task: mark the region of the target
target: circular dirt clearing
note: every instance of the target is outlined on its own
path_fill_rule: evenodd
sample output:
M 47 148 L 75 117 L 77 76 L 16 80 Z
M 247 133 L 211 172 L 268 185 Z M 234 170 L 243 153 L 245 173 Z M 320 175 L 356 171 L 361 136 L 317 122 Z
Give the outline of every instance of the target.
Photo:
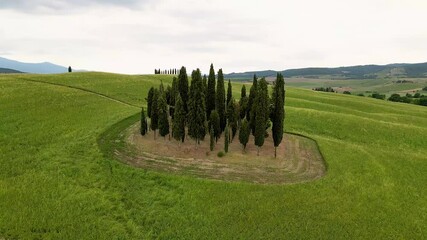
M 325 175 L 326 169 L 324 161 L 315 141 L 301 136 L 290 134 L 285 134 L 282 143 L 277 149 L 277 158 L 274 158 L 274 149 L 271 134 L 265 141 L 257 157 L 257 150 L 253 143 L 253 139 L 251 136 L 245 152 L 239 142 L 237 134 L 229 148 L 229 152 L 222 157 L 218 157 L 217 153 L 224 150 L 224 139 L 220 138 L 212 152 L 209 149 L 209 135 L 198 146 L 191 138 L 182 143 L 168 137 L 164 138 L 159 136 L 155 139 L 152 131 L 143 137 L 139 134 L 139 121 L 116 136 L 118 139 L 111 141 L 114 155 L 124 162 L 133 166 L 156 171 L 228 181 L 240 181 L 267 184 L 287 184 L 315 180 Z

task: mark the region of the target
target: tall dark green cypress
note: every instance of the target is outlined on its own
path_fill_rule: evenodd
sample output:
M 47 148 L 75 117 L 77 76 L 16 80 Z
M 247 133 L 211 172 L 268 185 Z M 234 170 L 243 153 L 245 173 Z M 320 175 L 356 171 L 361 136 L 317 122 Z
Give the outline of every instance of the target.
M 244 149 L 245 150 L 246 150 L 246 146 L 249 140 L 250 131 L 249 124 L 246 118 L 242 122 L 239 132 L 239 142 L 243 145 Z
M 255 134 L 255 128 L 256 124 L 255 123 L 256 113 L 255 108 L 256 110 L 256 101 L 255 101 L 257 93 L 258 81 L 258 80 L 255 74 L 253 80 L 253 82 L 252 87 L 251 85 L 250 91 L 247 108 L 248 108 L 247 115 L 247 120 L 248 118 L 250 128 L 253 135 Z
M 159 91 L 160 97 L 165 91 L 164 85 L 162 79 L 159 87 Z
M 144 136 L 147 132 L 147 121 L 144 109 L 142 106 L 141 112 L 140 129 L 140 134 Z
M 205 100 L 206 106 L 206 111 L 207 119 L 210 119 L 210 115 L 213 110 L 215 109 L 216 93 L 215 89 L 216 85 L 215 77 L 215 73 L 214 68 L 212 63 L 210 66 L 210 68 L 206 92 L 206 102 Z
M 188 104 L 188 135 L 192 138 L 199 144 L 201 139 L 202 141 L 206 134 L 206 119 L 205 98 L 202 91 L 203 85 L 202 80 L 201 73 L 199 69 L 192 72 L 192 79 Z
M 248 96 L 246 94 L 246 87 L 244 84 L 241 89 L 241 98 Z
M 256 96 L 257 88 L 258 79 L 256 75 L 254 75 L 253 80 L 252 86 L 251 86 L 249 94 L 248 103 L 247 116 L 248 122 L 250 118 L 250 113 L 252 109 L 252 106 L 254 102 Z
M 226 123 L 226 118 L 225 107 L 226 109 L 225 102 L 226 104 L 225 93 L 224 78 L 223 74 L 222 69 L 219 69 L 218 73 L 218 77 L 216 95 L 216 109 L 218 113 L 220 120 L 221 132 L 224 131 Z
M 272 132 L 275 149 L 275 158 L 277 154 L 277 148 L 280 144 L 283 138 L 284 114 L 284 100 L 285 94 L 284 83 L 284 79 L 282 74 L 278 73 L 276 79 L 273 90 L 272 95 L 273 110 L 272 111 Z
M 170 106 L 171 102 L 172 89 L 170 85 L 167 85 L 165 92 L 166 96 L 166 100 L 168 106 L 169 104 Z
M 227 100 L 226 98 L 227 102 L 227 107 L 232 97 L 232 86 L 230 80 L 228 81 L 227 96 Z
M 176 98 L 175 110 L 172 127 L 173 125 L 173 136 L 176 140 L 184 142 L 185 136 L 185 125 L 186 115 L 183 103 L 181 98 L 179 94 L 178 94 Z
M 268 88 L 266 80 L 262 78 L 259 83 L 257 87 L 257 91 L 255 101 L 255 133 L 254 131 L 255 144 L 257 147 L 257 155 L 259 155 L 259 150 L 264 144 L 266 128 L 266 123 L 268 120 L 268 104 L 269 106 L 268 99 Z
M 169 126 L 169 122 L 167 106 L 166 98 L 166 94 L 164 91 L 159 97 L 158 107 L 159 111 L 159 121 L 158 125 L 159 129 L 159 134 L 163 137 L 170 133 Z
M 187 114 L 188 110 L 188 102 L 189 94 L 188 96 L 189 86 L 187 73 L 185 67 L 182 67 L 178 76 L 178 90 L 180 95 L 183 102 L 184 108 Z
M 171 89 L 170 104 L 169 113 L 172 118 L 174 118 L 174 114 L 175 108 L 176 100 L 178 93 L 178 81 L 176 77 L 173 77 L 172 85 Z
M 153 97 L 154 89 L 155 88 L 151 87 L 148 93 L 147 100 L 146 98 L 147 104 L 147 114 L 150 119 L 151 117 L 151 109 Z
M 215 138 L 216 142 L 217 142 L 221 135 L 220 121 L 218 112 L 215 110 L 214 110 L 211 112 L 209 124 L 209 128 L 212 128 L 214 131 Z
M 210 131 L 210 151 L 213 151 L 215 146 L 215 138 L 213 126 L 211 126 Z
M 203 93 L 205 97 L 206 100 L 207 93 L 207 77 L 205 73 L 203 76 L 202 84 L 203 82 Z M 205 102 L 205 107 L 206 105 L 206 101 Z
M 241 91 L 241 97 L 239 101 L 239 103 L 240 119 L 246 118 L 245 117 L 247 113 L 248 103 L 248 97 L 246 95 L 246 89 L 245 85 L 243 85 Z
M 158 110 L 159 92 L 159 90 L 154 88 L 153 93 L 151 108 L 151 119 L 150 126 L 151 128 L 154 132 L 154 140 L 156 137 L 156 131 L 158 128 L 159 111 Z
M 230 139 L 230 143 L 233 140 L 237 131 L 237 123 L 238 119 L 237 110 L 237 106 L 235 101 L 234 98 L 231 97 L 227 107 L 227 120 L 229 128 L 230 130 L 231 128 L 232 134 Z

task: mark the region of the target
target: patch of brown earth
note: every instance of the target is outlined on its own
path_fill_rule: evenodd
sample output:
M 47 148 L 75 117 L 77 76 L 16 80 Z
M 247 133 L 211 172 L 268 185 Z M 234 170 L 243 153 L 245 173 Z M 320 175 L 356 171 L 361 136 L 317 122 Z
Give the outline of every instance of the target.
M 277 158 L 274 158 L 274 147 L 272 137 L 267 138 L 257 157 L 257 149 L 251 136 L 245 152 L 238 140 L 238 133 L 230 145 L 228 154 L 218 158 L 217 153 L 224 150 L 224 139 L 220 138 L 212 152 L 209 148 L 209 135 L 197 146 L 194 140 L 188 138 L 184 143 L 165 137 L 157 136 L 155 141 L 153 131 L 142 137 L 139 132 L 139 124 L 135 124 L 126 130 L 127 150 L 116 151 L 116 155 L 123 161 L 133 166 L 165 172 L 195 176 L 203 178 L 231 181 L 241 181 L 268 184 L 283 184 L 310 181 L 324 176 L 326 172 L 324 161 L 315 142 L 307 138 L 290 134 L 285 134 L 282 143 L 277 149 Z

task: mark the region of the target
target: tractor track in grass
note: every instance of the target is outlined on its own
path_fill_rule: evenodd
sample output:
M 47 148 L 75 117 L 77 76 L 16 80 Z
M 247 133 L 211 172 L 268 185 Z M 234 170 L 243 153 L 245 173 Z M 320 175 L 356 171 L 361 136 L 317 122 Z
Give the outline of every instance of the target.
M 139 106 L 126 102 L 122 100 L 111 97 L 105 94 L 100 93 L 95 91 L 80 87 L 63 84 L 59 83 L 55 83 L 38 80 L 30 79 L 24 77 L 20 77 L 17 79 L 25 81 L 38 83 L 56 86 L 63 87 L 86 92 L 90 94 L 96 95 L 100 97 L 105 98 L 118 103 L 133 107 L 141 108 L 141 106 Z

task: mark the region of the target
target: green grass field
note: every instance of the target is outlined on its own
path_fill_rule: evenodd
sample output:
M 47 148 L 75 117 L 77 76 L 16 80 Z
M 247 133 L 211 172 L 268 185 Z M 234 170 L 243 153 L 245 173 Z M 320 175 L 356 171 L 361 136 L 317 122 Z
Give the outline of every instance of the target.
M 171 81 L 171 76 L 131 76 L 102 73 L 74 73 L 61 75 L 0 75 L 0 239 L 134 239 L 149 238 L 172 239 L 414 239 L 425 239 L 427 235 L 427 108 L 419 106 L 347 95 L 318 92 L 291 87 L 287 88 L 285 131 L 306 135 L 316 140 L 328 166 L 327 176 L 312 182 L 289 185 L 261 185 L 198 179 L 187 176 L 171 175 L 132 167 L 119 162 L 99 148 L 98 141 L 113 125 L 139 112 L 149 87 L 158 85 L 161 78 L 166 84 Z M 233 92 L 238 93 L 240 89 L 235 87 Z
M 349 91 L 355 95 L 359 93 L 363 93 L 367 96 L 371 92 L 378 92 L 389 96 L 394 93 L 398 93 L 404 96 L 408 91 L 412 94 L 417 91 L 426 96 L 427 92 L 421 91 L 423 87 L 427 87 L 427 78 L 385 78 L 371 79 L 353 80 L 355 79 L 347 80 L 316 79 L 296 78 L 290 78 L 285 80 L 289 86 L 311 89 L 318 87 L 337 87 L 350 88 Z M 409 83 L 397 83 L 398 80 L 403 80 L 412 81 Z

